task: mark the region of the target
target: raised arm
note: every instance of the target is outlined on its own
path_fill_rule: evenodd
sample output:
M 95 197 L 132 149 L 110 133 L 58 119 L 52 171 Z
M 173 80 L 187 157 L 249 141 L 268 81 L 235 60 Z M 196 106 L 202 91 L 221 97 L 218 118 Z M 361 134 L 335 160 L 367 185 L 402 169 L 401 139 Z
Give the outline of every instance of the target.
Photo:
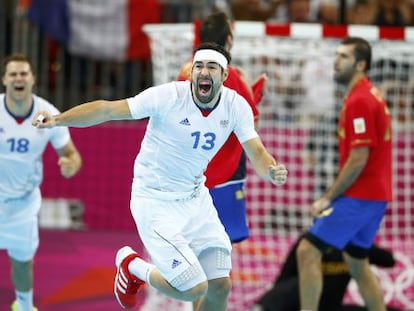
M 82 127 L 86 127 L 112 120 L 125 120 L 132 119 L 126 99 L 121 100 L 110 101 L 102 100 L 98 100 L 82 104 L 74 107 L 60 114 L 54 116 L 46 111 L 40 111 L 36 113 L 32 121 L 33 125 L 39 128 L 49 128 L 57 126 Z
M 249 140 L 242 144 L 245 151 L 257 174 L 263 179 L 272 183 L 276 185 L 283 185 L 287 180 L 287 176 L 288 172 L 283 164 L 279 164 L 271 154 L 267 151 L 262 142 L 260 138 L 257 137 Z

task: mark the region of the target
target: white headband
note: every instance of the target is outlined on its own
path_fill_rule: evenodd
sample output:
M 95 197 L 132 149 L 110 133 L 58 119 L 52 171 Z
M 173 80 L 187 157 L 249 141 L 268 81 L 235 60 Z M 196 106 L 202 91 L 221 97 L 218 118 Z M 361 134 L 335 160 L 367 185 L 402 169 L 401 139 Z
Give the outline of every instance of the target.
M 225 56 L 222 54 L 214 50 L 210 49 L 204 49 L 202 50 L 198 50 L 195 54 L 193 60 L 193 64 L 198 61 L 213 61 L 219 64 L 223 69 L 227 69 L 228 62 Z

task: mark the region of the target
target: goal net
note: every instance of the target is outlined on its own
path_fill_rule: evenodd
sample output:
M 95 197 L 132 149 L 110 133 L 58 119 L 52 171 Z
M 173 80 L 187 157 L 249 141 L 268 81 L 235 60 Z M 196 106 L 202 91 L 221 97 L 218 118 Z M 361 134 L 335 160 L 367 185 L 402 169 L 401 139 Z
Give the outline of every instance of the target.
M 373 44 L 373 61 L 370 76 L 382 91 L 391 108 L 394 130 L 393 176 L 394 200 L 389 208 L 377 238 L 377 244 L 391 250 L 397 260 L 396 266 L 388 269 L 374 268 L 381 280 L 387 303 L 405 310 L 414 310 L 414 174 L 414 52 L 414 32 L 411 28 L 394 29 L 378 28 L 374 26 L 354 26 L 334 27 L 312 24 L 273 25 L 254 22 L 235 22 L 234 46 L 231 51 L 233 65 L 241 66 L 252 79 L 266 72 L 268 79 L 265 96 L 259 106 L 260 114 L 260 135 L 266 146 L 289 171 L 288 183 L 282 187 L 275 187 L 260 180 L 248 164 L 248 179 L 246 185 L 248 204 L 248 220 L 252 235 L 248 240 L 234 246 L 232 279 L 233 287 L 230 298 L 229 310 L 248 310 L 255 300 L 271 287 L 292 244 L 298 236 L 310 223 L 309 205 L 332 181 L 337 170 L 336 147 L 336 117 L 345 92 L 332 82 L 334 52 L 341 36 L 356 35 L 367 38 Z M 144 27 L 151 40 L 154 84 L 159 84 L 176 79 L 180 66 L 191 58 L 194 36 L 193 24 L 159 24 Z M 362 302 L 351 282 L 346 299 L 357 303 Z M 169 310 L 175 302 L 168 302 Z M 176 302 L 178 311 L 182 306 Z

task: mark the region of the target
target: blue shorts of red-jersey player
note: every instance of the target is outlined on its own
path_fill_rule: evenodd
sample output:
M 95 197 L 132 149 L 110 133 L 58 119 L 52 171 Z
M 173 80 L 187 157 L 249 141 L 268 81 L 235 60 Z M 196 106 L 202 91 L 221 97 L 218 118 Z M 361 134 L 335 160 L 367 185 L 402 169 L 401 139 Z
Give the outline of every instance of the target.
M 234 181 L 221 185 L 220 185 L 210 189 L 210 193 L 213 199 L 213 202 L 217 210 L 219 218 L 224 226 L 226 231 L 229 236 L 232 243 L 240 242 L 248 238 L 249 234 L 248 224 L 246 214 L 246 203 L 244 189 L 244 181 Z
M 344 196 L 340 196 L 332 202 L 331 207 L 322 212 L 320 217 L 316 217 L 313 224 L 309 229 L 305 237 L 322 251 L 330 246 L 346 251 L 352 256 L 358 258 L 366 258 L 368 255 L 368 251 L 371 247 L 385 213 L 388 202 L 382 201 L 364 200 L 352 198 Z

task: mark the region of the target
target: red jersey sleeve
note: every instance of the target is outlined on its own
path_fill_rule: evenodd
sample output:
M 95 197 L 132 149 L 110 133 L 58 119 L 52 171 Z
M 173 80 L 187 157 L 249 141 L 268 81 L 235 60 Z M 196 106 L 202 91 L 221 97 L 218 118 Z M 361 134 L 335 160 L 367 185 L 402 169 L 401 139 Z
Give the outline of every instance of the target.
M 256 118 L 259 114 L 259 112 L 255 101 L 253 96 L 253 92 L 250 86 L 245 83 L 240 74 L 236 69 L 231 66 L 228 67 L 229 73 L 227 80 L 224 83 L 224 85 L 236 91 L 244 98 L 246 99 L 252 109 L 254 117 Z

